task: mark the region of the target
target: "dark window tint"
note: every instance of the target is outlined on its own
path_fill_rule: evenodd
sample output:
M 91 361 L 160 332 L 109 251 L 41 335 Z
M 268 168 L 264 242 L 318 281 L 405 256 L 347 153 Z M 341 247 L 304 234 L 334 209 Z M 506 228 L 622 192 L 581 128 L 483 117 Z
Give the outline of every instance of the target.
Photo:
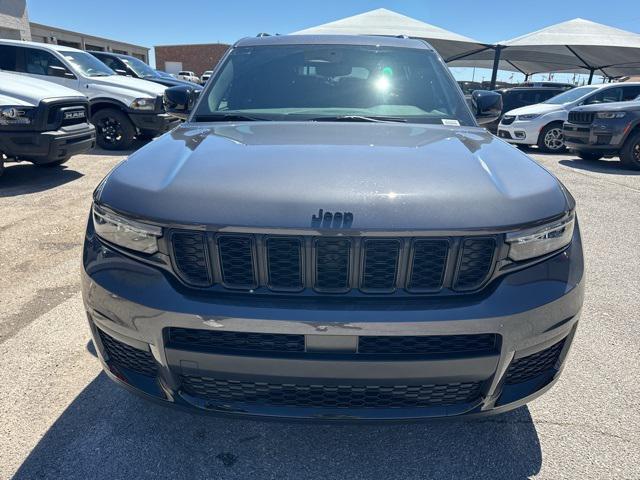
M 67 70 L 65 66 L 55 57 L 50 53 L 46 51 L 37 49 L 26 48 L 24 49 L 25 55 L 25 72 L 27 73 L 39 75 L 47 75 L 48 69 L 50 67 L 59 67 Z
M 0 70 L 13 71 L 17 71 L 17 56 L 18 48 L 14 46 L 6 45 L 0 45 Z
M 623 96 L 622 100 L 624 101 L 628 101 L 636 99 L 640 94 L 640 86 L 623 86 Z
M 614 88 L 608 88 L 600 91 L 588 98 L 585 102 L 587 104 L 608 103 L 622 101 L 623 95 L 623 87 L 616 87 Z
M 119 59 L 113 57 L 94 55 L 110 68 L 115 71 L 116 70 L 126 70 L 126 68 Z

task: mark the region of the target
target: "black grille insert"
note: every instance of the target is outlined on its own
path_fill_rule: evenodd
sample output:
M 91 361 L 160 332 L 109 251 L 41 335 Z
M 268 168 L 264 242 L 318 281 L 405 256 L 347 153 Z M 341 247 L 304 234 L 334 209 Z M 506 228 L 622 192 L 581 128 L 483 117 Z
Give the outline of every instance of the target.
M 400 240 L 374 239 L 369 239 L 364 241 L 364 255 L 362 275 L 362 289 L 370 291 L 394 291 L 396 284 L 396 279 L 400 248 Z
M 360 336 L 358 350 L 359 354 L 420 354 L 424 355 L 437 354 L 449 354 L 464 353 L 485 354 L 496 353 L 498 346 L 498 338 L 496 334 L 478 334 L 474 335 L 443 335 L 421 336 Z
M 223 283 L 230 288 L 250 289 L 256 287 L 256 281 L 253 257 L 253 238 L 249 236 L 224 235 L 218 238 L 218 243 L 221 271 Z
M 119 341 L 99 329 L 98 330 L 99 335 L 106 352 L 109 358 L 108 360 L 116 365 L 129 369 L 148 376 L 155 376 L 157 371 L 157 365 L 150 352 L 137 349 Z
M 591 112 L 583 112 L 577 111 L 579 112 L 569 112 L 568 119 L 570 123 L 581 124 L 591 124 L 595 117 L 595 113 Z
M 269 287 L 274 290 L 295 291 L 300 291 L 303 287 L 302 272 L 302 256 L 301 241 L 299 238 L 277 237 L 271 237 L 267 239 L 267 257 L 268 265 Z
M 418 240 L 414 241 L 409 280 L 407 287 L 409 291 L 436 291 L 441 289 L 444 278 L 444 274 L 449 250 L 449 241 L 445 239 L 441 240 L 436 239 L 432 240 Z
M 504 115 L 500 123 L 501 123 L 504 125 L 509 125 L 513 123 L 514 122 L 516 117 L 512 115 Z
M 205 234 L 200 232 L 180 232 L 176 231 L 171 235 L 175 264 L 179 274 L 186 282 L 196 286 L 208 286 L 211 282 L 211 278 L 209 268 L 209 259 Z
M 495 239 L 491 237 L 483 237 L 481 238 L 468 238 L 463 242 L 460 257 L 456 280 L 454 286 L 458 290 L 472 290 L 480 287 L 491 273 L 496 245 Z
M 506 375 L 506 384 L 512 384 L 521 383 L 536 377 L 554 368 L 560 354 L 564 345 L 564 339 L 550 347 L 534 354 L 514 360 L 511 364 Z
M 168 347 L 190 351 L 236 351 L 248 353 L 255 352 L 305 352 L 305 340 L 304 335 L 222 331 L 218 331 L 172 327 L 168 331 Z
M 316 240 L 316 277 L 315 288 L 320 291 L 333 292 L 343 292 L 349 289 L 350 258 L 351 244 L 350 240 L 346 239 L 330 238 L 322 238 Z
M 280 406 L 323 408 L 414 408 L 462 404 L 468 403 L 479 398 L 480 394 L 481 382 L 411 385 L 330 385 L 308 384 L 281 384 L 220 379 L 200 376 L 184 375 L 182 379 L 182 387 L 187 394 L 214 402 L 229 403 L 236 402 Z

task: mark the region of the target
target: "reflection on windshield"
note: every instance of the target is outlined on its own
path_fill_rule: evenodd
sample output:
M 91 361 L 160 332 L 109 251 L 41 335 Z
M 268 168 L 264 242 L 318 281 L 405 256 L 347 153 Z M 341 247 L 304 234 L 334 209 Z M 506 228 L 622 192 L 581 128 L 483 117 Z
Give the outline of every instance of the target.
M 141 60 L 133 58 L 121 58 L 125 64 L 139 76 L 144 78 L 145 77 L 157 77 L 159 76 L 155 70 Z
M 206 90 L 204 101 L 200 102 L 195 118 L 209 118 L 214 115 L 228 114 L 250 116 L 274 120 L 318 120 L 324 117 L 381 118 L 422 123 L 443 124 L 447 121 L 456 121 L 462 125 L 474 125 L 473 119 L 451 76 L 434 53 L 427 50 L 390 47 L 347 45 L 287 45 L 280 46 L 239 47 L 233 51 Z
M 552 104 L 563 104 L 572 102 L 579 99 L 584 96 L 593 91 L 597 89 L 597 87 L 590 87 L 587 86 L 583 87 L 578 87 L 567 91 L 553 97 L 541 103 Z
M 94 56 L 84 52 L 64 51 L 63 54 L 66 60 L 70 62 L 76 69 L 86 76 L 91 77 L 114 75 L 116 73 Z

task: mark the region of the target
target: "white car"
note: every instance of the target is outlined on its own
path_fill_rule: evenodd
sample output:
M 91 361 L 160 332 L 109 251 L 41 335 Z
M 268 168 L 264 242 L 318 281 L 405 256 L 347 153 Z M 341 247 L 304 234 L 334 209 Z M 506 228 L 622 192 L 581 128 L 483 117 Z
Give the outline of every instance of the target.
M 0 40 L 0 70 L 9 71 L 21 75 L 51 82 L 76 90 L 89 99 L 90 105 L 90 120 L 96 126 L 97 144 L 104 148 L 113 150 L 129 148 L 135 136 L 145 136 L 152 137 L 171 129 L 180 122 L 165 113 L 162 96 L 166 87 L 152 82 L 118 75 L 98 59 L 84 51 L 59 45 L 7 40 Z
M 195 83 L 200 83 L 200 80 L 195 73 L 196 72 L 190 71 L 180 71 L 177 76 L 177 78 Z
M 211 76 L 213 72 L 212 70 L 208 70 L 203 73 L 201 77 L 201 81 L 202 85 L 206 84 L 206 83 Z
M 49 82 L 29 78 L 6 72 L 0 72 L 0 175 L 4 169 L 5 162 L 16 161 L 27 161 L 39 166 L 57 166 L 66 162 L 72 155 L 84 152 L 95 145 L 95 127 L 88 122 L 88 100 L 78 92 Z
M 619 83 L 582 86 L 564 92 L 541 103 L 519 108 L 509 111 L 503 116 L 498 128 L 498 136 L 513 144 L 530 145 L 537 145 L 541 151 L 550 152 L 559 152 L 565 148 L 562 128 L 564 123 L 568 118 L 568 111 L 577 106 L 592 104 L 634 100 L 640 93 L 640 83 L 626 82 Z

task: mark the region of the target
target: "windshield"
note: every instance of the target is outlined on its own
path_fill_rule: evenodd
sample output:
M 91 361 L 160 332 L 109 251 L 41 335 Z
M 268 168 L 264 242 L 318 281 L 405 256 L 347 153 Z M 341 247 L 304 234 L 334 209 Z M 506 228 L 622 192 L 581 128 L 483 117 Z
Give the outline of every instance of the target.
M 585 86 L 581 87 L 578 87 L 565 92 L 555 96 L 541 103 L 552 104 L 564 104 L 572 102 L 581 98 L 597 89 L 599 87 L 591 86 Z
M 456 125 L 475 125 L 473 118 L 448 70 L 432 51 L 392 47 L 346 45 L 286 45 L 277 46 L 240 47 L 233 50 L 205 91 L 195 113 L 194 121 L 207 121 L 213 117 L 251 116 L 266 120 L 315 120 L 351 117 Z
M 71 63 L 76 69 L 86 76 L 90 77 L 114 75 L 116 74 L 115 72 L 102 62 L 92 55 L 84 52 L 66 51 L 61 52 L 65 59 Z
M 137 75 L 142 78 L 157 77 L 158 75 L 155 70 L 141 60 L 134 58 L 128 58 L 120 57 L 121 60 Z

